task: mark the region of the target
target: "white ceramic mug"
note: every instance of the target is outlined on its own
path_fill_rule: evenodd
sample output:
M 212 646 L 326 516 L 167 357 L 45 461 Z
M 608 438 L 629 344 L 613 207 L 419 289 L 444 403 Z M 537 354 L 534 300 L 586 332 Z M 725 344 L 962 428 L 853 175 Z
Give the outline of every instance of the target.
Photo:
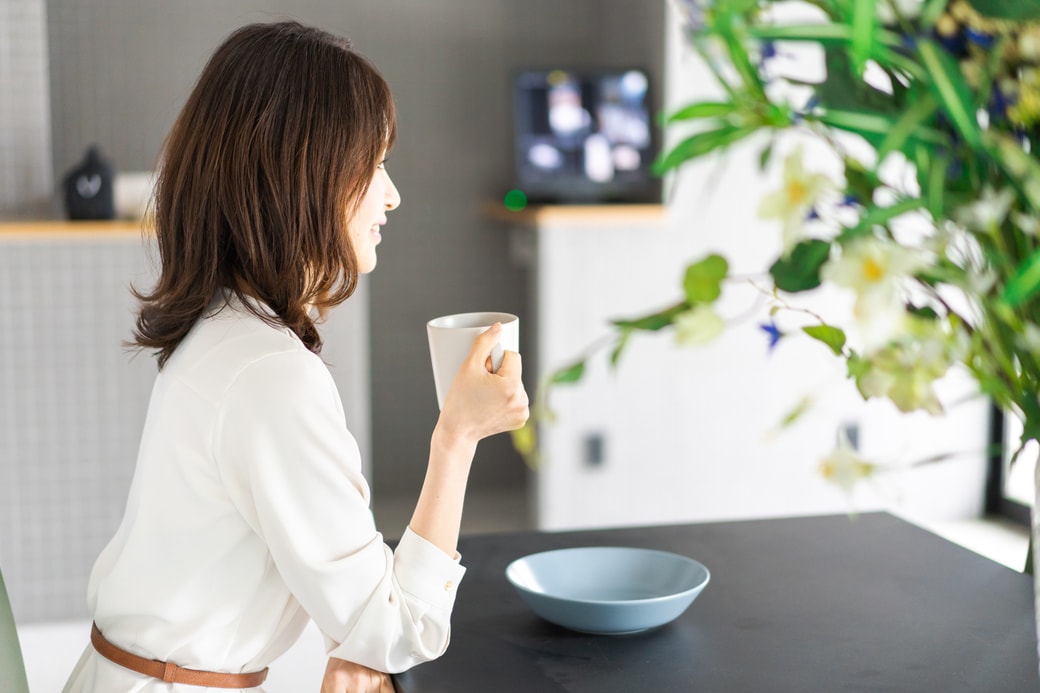
M 504 350 L 519 351 L 519 318 L 513 314 L 494 312 L 474 312 L 438 317 L 426 323 L 438 406 L 443 407 L 444 399 L 454 379 L 470 351 L 476 337 L 498 321 L 503 325 L 500 340 L 494 347 L 491 354 L 493 372 L 497 372 L 501 365 Z

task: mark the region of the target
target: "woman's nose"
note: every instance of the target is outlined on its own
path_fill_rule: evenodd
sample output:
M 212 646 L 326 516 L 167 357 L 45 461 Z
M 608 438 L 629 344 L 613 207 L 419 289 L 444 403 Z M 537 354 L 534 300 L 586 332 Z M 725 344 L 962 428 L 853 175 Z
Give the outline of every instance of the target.
M 387 184 L 385 194 L 385 205 L 387 210 L 392 210 L 398 208 L 401 202 L 401 197 L 397 189 L 389 175 L 387 173 Z

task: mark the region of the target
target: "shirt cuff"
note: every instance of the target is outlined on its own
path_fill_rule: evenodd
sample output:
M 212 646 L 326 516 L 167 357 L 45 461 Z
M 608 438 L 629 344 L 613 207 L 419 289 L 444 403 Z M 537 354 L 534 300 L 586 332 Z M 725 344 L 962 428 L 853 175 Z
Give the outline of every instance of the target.
M 457 588 L 467 570 L 460 563 L 461 557 L 458 553 L 454 559 L 448 556 L 445 552 L 416 533 L 409 527 L 404 532 L 394 552 L 395 575 L 400 586 L 407 593 L 435 607 L 451 609 L 454 603 Z

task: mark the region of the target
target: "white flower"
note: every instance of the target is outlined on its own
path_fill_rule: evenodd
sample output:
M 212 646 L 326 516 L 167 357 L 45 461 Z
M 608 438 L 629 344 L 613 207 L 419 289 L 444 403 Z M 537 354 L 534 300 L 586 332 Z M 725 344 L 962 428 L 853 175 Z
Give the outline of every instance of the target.
M 783 245 L 785 256 L 804 237 L 804 223 L 810 211 L 823 194 L 836 187 L 828 177 L 822 174 L 812 174 L 804 171 L 802 161 L 802 149 L 800 146 L 785 158 L 783 177 L 783 188 L 764 197 L 758 209 L 759 217 L 769 219 L 775 218 L 783 221 Z
M 1020 212 L 1014 211 L 1012 214 L 1012 219 L 1018 228 L 1026 234 L 1030 236 L 1036 237 L 1040 228 L 1040 217 L 1025 214 Z
M 1040 355 L 1040 328 L 1034 323 L 1030 322 L 1026 322 L 1023 327 L 1023 332 L 1017 336 L 1016 341 L 1017 346 L 1023 350 L 1036 355 Z
M 1007 216 L 1015 196 L 1014 191 L 1007 187 L 998 192 L 989 186 L 985 186 L 979 198 L 972 203 L 961 207 L 954 213 L 957 222 L 970 229 L 989 231 L 998 227 Z
M 843 431 L 839 436 L 838 444 L 832 452 L 820 462 L 819 469 L 820 474 L 828 481 L 836 485 L 848 494 L 852 494 L 855 486 L 858 482 L 871 476 L 878 470 L 876 465 L 863 459 L 850 444 Z
M 709 304 L 698 304 L 677 316 L 674 320 L 676 342 L 682 345 L 700 345 L 708 343 L 716 338 L 725 328 L 725 323 Z
M 1019 32 L 1017 41 L 1019 54 L 1025 59 L 1031 61 L 1035 61 L 1040 60 L 1040 27 L 1027 25 Z
M 876 397 L 888 398 L 902 412 L 922 410 L 937 416 L 943 414 L 944 410 L 933 386 L 934 381 L 921 369 L 916 369 L 913 363 L 898 362 L 878 365 L 856 381 L 860 391 L 865 398 Z M 894 353 L 885 355 L 899 358 Z
M 843 246 L 840 255 L 828 261 L 820 273 L 825 281 L 853 290 L 856 295 L 854 315 L 868 351 L 883 345 L 902 331 L 906 314 L 902 292 L 902 286 L 906 279 L 929 264 L 927 256 L 921 250 L 902 246 L 894 242 L 873 236 L 865 236 L 854 240 Z
M 943 407 L 934 389 L 934 383 L 945 375 L 952 364 L 965 356 L 970 346 L 964 333 L 957 330 L 946 332 L 943 321 L 908 317 L 903 338 L 889 344 L 867 357 L 868 368 L 855 380 L 863 397 L 887 397 L 903 412 L 923 410 L 935 415 L 943 414 Z

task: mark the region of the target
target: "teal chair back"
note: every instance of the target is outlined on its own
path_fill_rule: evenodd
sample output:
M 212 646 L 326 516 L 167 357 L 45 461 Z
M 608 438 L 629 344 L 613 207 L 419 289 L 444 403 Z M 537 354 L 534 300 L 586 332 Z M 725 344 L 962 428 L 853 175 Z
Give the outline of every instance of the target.
M 2 573 L 0 573 L 0 690 L 4 693 L 29 693 L 23 658 L 12 612 Z

